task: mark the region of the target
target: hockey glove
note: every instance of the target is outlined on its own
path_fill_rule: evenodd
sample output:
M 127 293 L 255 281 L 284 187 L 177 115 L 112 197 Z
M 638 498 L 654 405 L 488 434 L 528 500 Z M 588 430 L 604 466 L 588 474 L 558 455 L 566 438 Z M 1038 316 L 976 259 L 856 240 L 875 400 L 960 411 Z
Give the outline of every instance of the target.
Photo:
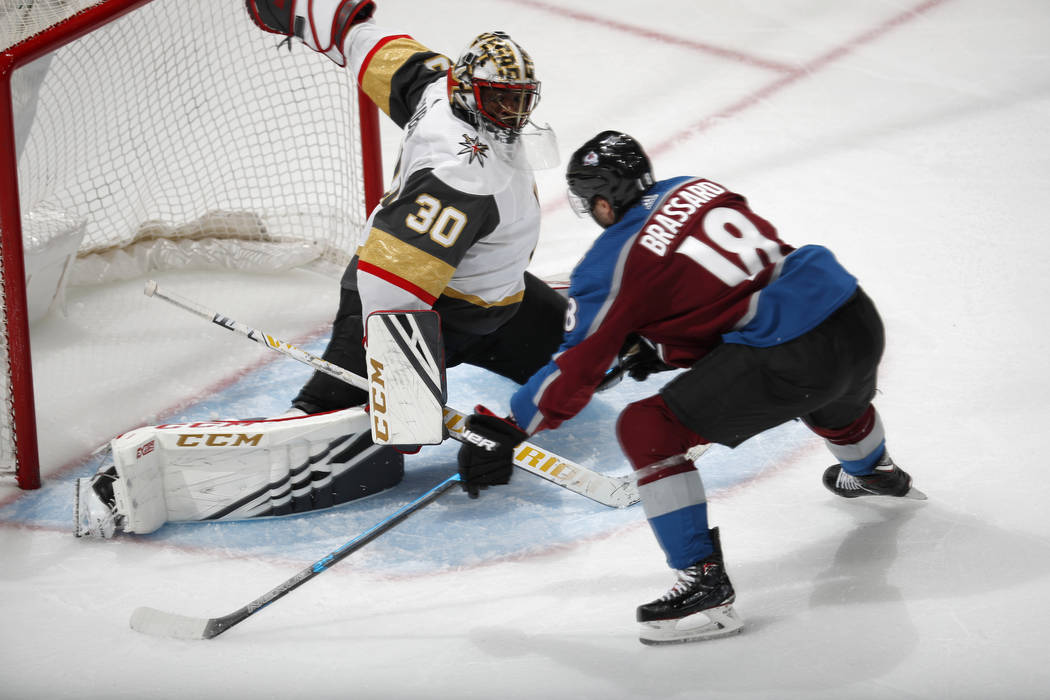
M 458 456 L 459 471 L 462 481 L 462 488 L 473 498 L 477 498 L 480 490 L 489 486 L 509 483 L 513 469 L 513 451 L 516 445 L 527 439 L 528 435 L 509 418 L 499 418 L 483 405 L 476 405 L 474 414 L 468 418 L 462 435 L 466 440 L 460 448 Z
M 296 3 L 285 0 L 244 0 L 249 16 L 258 27 L 266 31 L 286 36 L 296 35 L 303 39 L 303 26 L 295 28 L 295 9 Z M 334 39 L 341 40 L 350 26 L 369 19 L 375 11 L 375 0 L 345 0 L 337 10 L 333 20 Z M 309 10 L 300 10 L 300 14 L 305 14 Z
M 625 373 L 636 381 L 645 381 L 651 374 L 675 369 L 661 361 L 653 343 L 637 334 L 632 333 L 625 341 L 619 353 L 618 363 L 608 371 L 596 390 L 603 391 L 619 383 Z

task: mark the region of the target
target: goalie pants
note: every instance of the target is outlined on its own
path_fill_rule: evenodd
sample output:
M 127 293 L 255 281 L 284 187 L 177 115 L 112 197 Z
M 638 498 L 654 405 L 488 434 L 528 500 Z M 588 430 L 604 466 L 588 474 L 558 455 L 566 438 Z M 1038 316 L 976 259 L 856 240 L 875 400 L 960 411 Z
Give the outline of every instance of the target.
M 484 335 L 449 329 L 443 320 L 442 332 L 446 367 L 468 364 L 484 368 L 521 384 L 547 363 L 562 342 L 564 319 L 567 303 L 566 299 L 537 277 L 526 272 L 523 299 L 514 315 L 495 331 Z M 362 376 L 365 372 L 365 352 L 361 301 L 357 291 L 343 287 L 338 311 L 333 324 L 332 337 L 322 356 L 327 361 Z M 341 409 L 367 403 L 367 393 L 324 373 L 315 371 L 291 404 L 309 414 Z

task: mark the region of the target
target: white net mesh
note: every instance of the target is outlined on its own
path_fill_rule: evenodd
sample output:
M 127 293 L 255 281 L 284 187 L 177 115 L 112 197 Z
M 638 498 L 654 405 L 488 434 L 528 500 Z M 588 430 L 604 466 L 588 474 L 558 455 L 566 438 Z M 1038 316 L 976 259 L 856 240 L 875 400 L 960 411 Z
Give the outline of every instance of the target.
M 356 89 L 352 74 L 299 45 L 277 49 L 279 38 L 256 29 L 239 0 L 155 0 L 15 71 L 12 77 L 19 193 L 27 249 L 47 244 L 30 224 L 35 210 L 59 211 L 72 221 L 83 222 L 83 237 L 72 273 L 73 283 L 106 281 L 179 265 L 267 270 L 316 260 L 337 271 L 349 260 L 365 218 Z M 0 49 L 5 49 L 87 8 L 99 5 L 123 6 L 126 2 L 0 0 Z M 11 465 L 14 440 L 7 411 L 0 410 L 0 465 Z M 12 391 L 8 371 L 1 366 L 0 391 L 9 402 Z M 7 362 L 7 345 L 0 347 L 0 365 Z

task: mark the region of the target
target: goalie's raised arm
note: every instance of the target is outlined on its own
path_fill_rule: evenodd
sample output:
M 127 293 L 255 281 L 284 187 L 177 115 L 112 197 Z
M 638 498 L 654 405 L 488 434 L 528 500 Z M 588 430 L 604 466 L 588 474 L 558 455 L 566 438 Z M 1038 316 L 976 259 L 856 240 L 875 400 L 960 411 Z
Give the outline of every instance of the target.
M 416 111 L 422 94 L 435 79 L 443 78 L 453 63 L 448 57 L 425 47 L 407 34 L 377 26 L 371 20 L 376 8 L 373 0 L 312 2 L 298 0 L 282 3 L 271 0 L 247 0 L 248 11 L 256 25 L 265 31 L 284 36 L 288 42 L 294 36 L 309 48 L 325 56 L 340 66 L 347 68 L 368 97 L 402 129 Z
M 347 62 L 341 47 L 352 25 L 368 20 L 375 11 L 375 0 L 330 0 L 326 2 L 310 2 L 306 0 L 246 0 L 246 7 L 251 18 L 256 25 L 265 31 L 288 37 L 295 35 L 312 49 L 327 56 L 341 66 Z

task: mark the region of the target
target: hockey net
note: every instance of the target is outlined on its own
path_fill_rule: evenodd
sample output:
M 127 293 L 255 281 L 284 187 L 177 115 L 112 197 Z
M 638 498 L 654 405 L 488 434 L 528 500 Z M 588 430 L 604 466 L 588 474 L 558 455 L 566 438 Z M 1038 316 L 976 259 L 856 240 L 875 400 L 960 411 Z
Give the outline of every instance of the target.
M 351 75 L 299 46 L 278 48 L 276 38 L 253 27 L 241 1 L 220 0 L 0 0 L 0 311 L 0 477 L 14 477 L 23 489 L 39 486 L 28 325 L 66 284 L 86 284 L 142 276 L 155 269 L 195 267 L 258 271 L 308 265 L 339 272 L 350 258 L 369 209 L 382 191 L 375 106 L 360 97 Z

